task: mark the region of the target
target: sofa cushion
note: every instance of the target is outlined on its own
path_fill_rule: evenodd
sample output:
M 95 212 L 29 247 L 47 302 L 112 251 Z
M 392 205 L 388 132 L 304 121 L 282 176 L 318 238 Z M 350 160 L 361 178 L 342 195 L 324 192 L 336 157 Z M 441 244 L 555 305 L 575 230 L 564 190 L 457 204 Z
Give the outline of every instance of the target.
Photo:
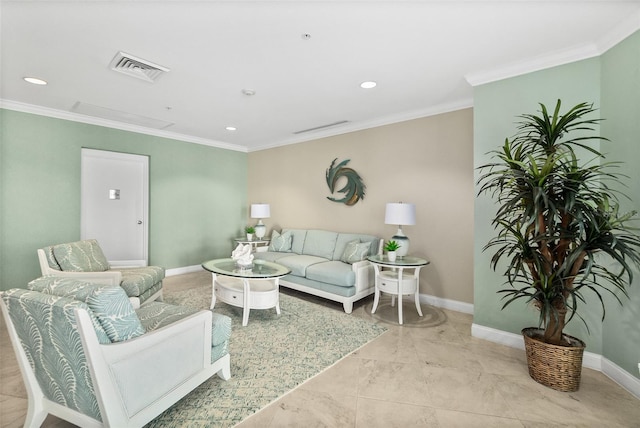
M 283 233 L 289 231 L 292 236 L 292 244 L 291 251 L 297 254 L 302 254 L 306 236 L 308 230 L 292 229 L 283 229 Z
M 350 287 L 355 285 L 355 273 L 351 266 L 340 261 L 326 261 L 326 262 L 314 264 L 306 268 L 306 278 L 308 279 L 340 286 L 345 287 Z
M 262 251 L 253 253 L 255 261 L 256 259 L 269 261 L 277 263 L 279 259 L 291 256 L 296 254 L 291 253 L 271 251 Z
M 369 254 L 371 242 L 362 242 L 362 244 L 359 240 L 355 240 L 348 243 L 342 256 L 340 261 L 350 264 L 360 261 L 364 260 Z
M 334 251 L 338 233 L 321 230 L 308 230 L 305 239 L 302 254 L 320 257 L 331 260 Z
M 378 251 L 377 244 L 380 239 L 372 235 L 361 234 L 343 233 L 339 233 L 337 239 L 334 252 L 330 260 L 341 260 L 347 245 L 350 242 L 357 240 L 362 243 L 367 242 L 371 243 L 369 255 L 373 255 Z
M 58 264 L 63 271 L 80 272 L 101 272 L 109 269 L 109 264 L 98 243 L 95 239 L 91 239 L 69 243 L 60 244 L 53 246 L 53 253 Z
M 328 260 L 320 257 L 308 255 L 296 255 L 291 255 L 278 259 L 277 263 L 282 265 L 290 269 L 292 275 L 304 277 L 309 266 L 319 263 L 327 262 Z
M 271 240 L 268 249 L 269 251 L 280 252 L 291 252 L 292 242 L 292 234 L 288 231 L 281 234 L 275 230 L 272 231 Z
M 127 340 L 142 335 L 145 331 L 131 304 L 125 292 L 121 287 L 117 286 L 89 283 L 70 278 L 61 278 L 53 276 L 47 276 L 36 279 L 28 284 L 29 288 L 42 293 L 71 298 L 86 303 L 90 308 L 112 343 Z

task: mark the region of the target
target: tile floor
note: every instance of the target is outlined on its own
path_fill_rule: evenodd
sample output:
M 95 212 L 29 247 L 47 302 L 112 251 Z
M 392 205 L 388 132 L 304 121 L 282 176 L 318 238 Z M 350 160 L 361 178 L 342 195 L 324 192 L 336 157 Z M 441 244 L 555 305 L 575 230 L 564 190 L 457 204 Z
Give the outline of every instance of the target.
M 372 298 L 367 298 L 355 306 L 353 315 L 388 324 L 389 331 L 239 424 L 236 428 L 291 427 L 525 427 L 640 427 L 640 401 L 599 372 L 584 368 L 580 390 L 574 393 L 561 393 L 538 384 L 529 378 L 523 351 L 472 338 L 469 334 L 473 316 L 423 305 L 424 318 L 418 317 L 412 302 L 404 302 L 405 326 L 398 326 L 395 310 L 390 307 L 389 300 L 383 300 L 377 314 L 371 315 Z M 26 413 L 26 393 L 8 338 L 4 322 L 0 322 L 0 427 L 21 427 Z M 192 288 L 210 282 L 210 276 L 204 272 L 169 277 L 165 282 L 166 291 Z M 43 427 L 68 427 L 72 425 L 49 415 Z M 304 297 L 340 311 L 342 305 L 305 296 Z

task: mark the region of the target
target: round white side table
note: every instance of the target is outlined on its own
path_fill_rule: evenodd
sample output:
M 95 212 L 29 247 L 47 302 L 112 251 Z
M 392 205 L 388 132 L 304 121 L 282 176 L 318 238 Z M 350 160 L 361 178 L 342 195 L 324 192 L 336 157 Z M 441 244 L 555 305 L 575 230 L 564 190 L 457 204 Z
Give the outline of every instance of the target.
M 403 319 L 402 296 L 413 294 L 417 311 L 419 316 L 423 316 L 420 305 L 419 298 L 419 273 L 421 268 L 430 263 L 427 260 L 415 257 L 405 256 L 392 261 L 384 256 L 377 255 L 368 257 L 369 262 L 371 262 L 375 271 L 375 292 L 372 313 L 376 312 L 379 302 L 381 292 L 392 295 L 392 306 L 394 305 L 396 296 L 398 297 L 398 320 L 399 324 L 403 325 Z M 393 270 L 383 270 L 383 268 L 389 268 Z M 412 272 L 406 272 L 407 269 Z

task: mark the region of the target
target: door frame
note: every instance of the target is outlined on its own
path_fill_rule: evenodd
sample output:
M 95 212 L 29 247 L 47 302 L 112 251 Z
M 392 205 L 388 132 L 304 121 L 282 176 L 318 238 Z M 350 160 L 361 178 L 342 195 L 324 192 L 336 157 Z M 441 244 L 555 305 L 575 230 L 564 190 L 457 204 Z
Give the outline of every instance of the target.
M 89 157 L 105 159 L 117 161 L 138 162 L 142 164 L 143 168 L 142 188 L 143 188 L 142 214 L 143 244 L 143 258 L 140 260 L 109 260 L 111 267 L 135 267 L 148 265 L 148 246 L 149 224 L 149 156 L 81 147 L 81 152 L 81 239 L 86 239 L 87 233 L 86 226 L 86 221 L 87 215 L 83 201 L 85 193 L 85 172 L 83 166 L 85 157 Z

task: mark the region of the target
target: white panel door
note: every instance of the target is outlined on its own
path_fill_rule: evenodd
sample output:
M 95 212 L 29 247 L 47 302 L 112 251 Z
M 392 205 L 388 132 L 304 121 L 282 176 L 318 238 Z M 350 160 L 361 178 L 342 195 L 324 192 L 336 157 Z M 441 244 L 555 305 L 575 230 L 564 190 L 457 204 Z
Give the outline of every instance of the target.
M 97 239 L 107 258 L 113 266 L 146 266 L 148 262 L 147 252 L 148 238 L 148 156 L 143 156 L 89 149 L 82 149 L 81 178 L 81 239 Z

